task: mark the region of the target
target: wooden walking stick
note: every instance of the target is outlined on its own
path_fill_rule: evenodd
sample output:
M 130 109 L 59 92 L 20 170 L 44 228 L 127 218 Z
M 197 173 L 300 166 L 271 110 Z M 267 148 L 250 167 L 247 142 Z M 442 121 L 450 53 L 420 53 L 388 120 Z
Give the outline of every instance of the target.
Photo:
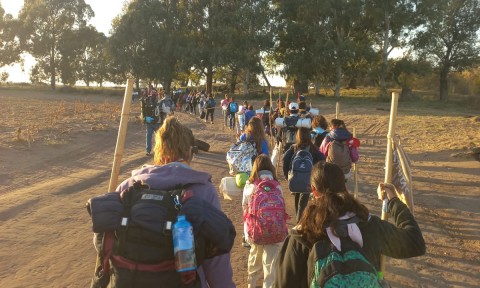
M 399 94 L 397 92 L 393 92 L 392 95 L 389 126 L 387 137 L 387 148 L 385 162 L 385 174 L 384 183 L 391 183 L 392 178 L 393 164 L 393 136 L 395 135 L 396 113 L 397 115 L 398 98 Z M 382 212 L 381 219 L 387 221 L 388 219 L 388 198 L 384 198 L 382 204 Z M 380 274 L 382 278 L 385 271 L 386 259 L 384 255 L 381 255 L 380 262 Z
M 120 170 L 121 160 L 122 160 L 125 141 L 128 123 L 130 115 L 131 100 L 134 80 L 132 79 L 127 79 L 127 85 L 125 91 L 123 105 L 122 109 L 119 129 L 114 156 L 111 175 L 108 190 L 110 192 L 115 190 L 117 186 L 118 182 L 118 178 Z
M 358 165 L 357 163 L 353 163 L 354 173 L 353 178 L 354 176 L 354 198 L 357 199 L 358 195 Z M 356 128 L 353 128 L 353 137 L 356 138 Z
M 115 149 L 114 158 L 110 180 L 109 184 L 108 191 L 109 192 L 115 191 L 118 182 L 118 178 L 120 170 L 121 160 L 122 159 L 124 146 L 127 128 L 129 119 L 134 80 L 132 79 L 127 79 L 127 85 L 125 91 L 121 115 L 119 130 L 117 137 L 116 147 Z M 101 260 L 101 256 L 97 253 L 94 275 L 92 279 L 91 287 L 103 287 L 108 284 L 109 280 L 109 275 L 102 274 Z M 103 239 L 102 244 L 103 246 Z

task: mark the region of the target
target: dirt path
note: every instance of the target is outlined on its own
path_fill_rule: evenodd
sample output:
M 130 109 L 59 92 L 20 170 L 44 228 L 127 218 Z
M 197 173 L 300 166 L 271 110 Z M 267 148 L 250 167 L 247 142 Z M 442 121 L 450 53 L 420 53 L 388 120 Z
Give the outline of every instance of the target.
M 0 124 L 0 287 L 88 287 L 95 259 L 89 220 L 84 204 L 88 198 L 106 192 L 117 133 L 118 118 L 108 119 L 107 108 L 119 110 L 120 99 L 101 96 L 78 97 L 66 96 L 47 97 L 43 95 L 24 92 L 17 95 L 0 90 L 0 115 L 5 115 Z M 457 143 L 468 143 L 463 139 L 448 142 L 441 136 L 432 139 L 425 134 L 440 135 L 447 129 L 438 120 L 446 121 L 459 129 L 455 132 L 474 142 L 480 143 L 480 124 L 464 118 L 465 111 L 444 113 L 433 110 L 415 112 L 408 107 L 399 111 L 399 130 L 403 136 L 404 146 L 412 161 L 416 207 L 415 212 L 427 242 L 427 255 L 407 260 L 388 259 L 387 277 L 394 287 L 478 287 L 480 280 L 480 163 L 468 157 L 451 157 L 467 151 Z M 345 106 L 341 114 L 348 126 L 357 128 L 357 134 L 362 141 L 359 169 L 359 197 L 376 215 L 381 204 L 375 199 L 375 185 L 383 179 L 383 166 L 386 144 L 384 138 L 387 130 L 388 112 L 363 105 Z M 194 160 L 193 168 L 211 172 L 215 187 L 228 172 L 225 160 L 225 153 L 231 145 L 233 136 L 223 129 L 220 111 L 216 111 L 215 124 L 207 124 L 190 115 L 178 113 L 179 119 L 193 129 L 198 138 L 208 141 L 212 146 L 210 153 L 201 153 Z M 133 115 L 129 125 L 120 181 L 128 177 L 129 171 L 151 160 L 144 156 L 144 129 Z M 241 246 L 241 238 L 237 237 L 232 253 L 235 282 L 242 288 L 246 278 L 248 250 Z M 238 234 L 241 230 L 241 199 L 230 201 L 222 200 L 222 208 L 235 223 Z M 29 109 L 34 109 L 36 122 L 19 124 L 18 111 L 25 99 L 29 99 Z M 32 143 L 15 139 L 15 132 L 18 127 L 27 128 L 37 124 L 36 141 Z M 328 119 L 335 115 L 335 103 L 326 101 L 319 106 Z M 65 107 L 65 119 L 47 119 L 52 107 L 57 108 Z M 293 216 L 293 198 L 286 194 L 289 211 Z M 77 107 L 79 112 L 72 117 L 68 116 L 71 107 Z M 54 135 L 59 143 L 47 142 Z M 89 107 L 86 103 L 94 103 L 96 108 Z M 377 104 L 385 109 L 389 104 Z

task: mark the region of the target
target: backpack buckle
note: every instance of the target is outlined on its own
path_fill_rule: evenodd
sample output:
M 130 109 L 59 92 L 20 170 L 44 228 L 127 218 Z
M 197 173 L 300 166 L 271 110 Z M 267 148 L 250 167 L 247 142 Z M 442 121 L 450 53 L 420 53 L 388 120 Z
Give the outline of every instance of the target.
M 129 221 L 128 217 L 122 217 L 120 225 L 120 229 L 123 230 L 127 230 Z
M 167 234 L 171 233 L 172 229 L 173 223 L 172 221 L 167 220 L 165 223 L 163 230 L 164 235 L 165 234 Z

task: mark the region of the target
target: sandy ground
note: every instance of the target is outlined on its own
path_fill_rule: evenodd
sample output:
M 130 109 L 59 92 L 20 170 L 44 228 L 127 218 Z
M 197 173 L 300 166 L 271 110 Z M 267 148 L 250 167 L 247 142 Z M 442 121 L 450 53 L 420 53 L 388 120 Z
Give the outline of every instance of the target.
M 95 260 L 89 216 L 84 208 L 87 198 L 107 192 L 117 134 L 121 105 L 120 97 L 93 95 L 67 95 L 28 91 L 0 90 L 0 287 L 88 287 Z M 400 102 L 397 131 L 412 162 L 416 215 L 427 243 L 427 252 L 425 256 L 407 260 L 388 259 L 386 277 L 394 287 L 478 287 L 480 282 L 480 165 L 469 153 L 471 147 L 480 145 L 480 124 L 477 111 L 469 107 L 438 109 Z M 377 215 L 380 211 L 380 202 L 375 199 L 375 187 L 384 177 L 384 163 L 389 103 L 351 102 L 342 103 L 340 115 L 350 129 L 355 128 L 361 141 L 359 171 L 359 198 Z M 217 108 L 215 124 L 205 124 L 197 118 L 183 113 L 176 113 L 180 120 L 193 129 L 198 138 L 208 141 L 212 145 L 210 153 L 201 153 L 194 160 L 193 168 L 211 172 L 215 187 L 228 172 L 224 156 L 233 141 L 233 135 L 223 128 L 219 110 Z M 139 113 L 139 105 L 135 102 L 131 114 L 119 182 L 129 176 L 129 171 L 153 160 L 144 156 L 144 128 L 135 116 Z M 241 246 L 241 238 L 237 237 L 231 256 L 235 282 L 240 288 L 245 286 L 248 250 Z M 235 224 L 238 234 L 241 230 L 241 198 L 230 201 L 222 199 L 222 208 Z M 328 119 L 334 117 L 335 104 L 332 100 L 320 99 L 317 106 Z M 293 198 L 287 193 L 286 198 L 289 211 L 293 216 Z

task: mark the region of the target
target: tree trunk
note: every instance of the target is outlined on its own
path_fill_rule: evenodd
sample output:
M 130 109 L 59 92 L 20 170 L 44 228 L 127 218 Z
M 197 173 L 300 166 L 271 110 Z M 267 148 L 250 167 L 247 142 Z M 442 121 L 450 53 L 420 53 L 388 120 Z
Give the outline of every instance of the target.
M 448 99 L 448 79 L 449 67 L 442 67 L 441 71 L 440 72 L 440 96 L 439 100 L 442 101 L 447 101 Z
M 53 47 L 51 47 L 50 58 L 50 75 L 51 89 L 55 91 L 56 85 L 55 81 L 56 83 L 55 66 L 55 48 Z
M 172 78 L 167 78 L 166 80 L 165 78 L 164 86 L 164 90 L 166 95 L 171 95 L 171 88 Z
M 308 80 L 302 79 L 295 79 L 294 82 L 294 93 L 295 99 L 297 98 L 299 94 L 309 93 L 308 92 Z
M 350 89 L 357 89 L 357 81 L 356 77 L 352 77 L 349 82 L 348 87 Z
M 271 86 L 271 85 L 266 75 L 264 70 L 262 70 L 262 75 L 264 79 L 267 84 L 267 85 L 269 88 L 270 90 Z
M 237 85 L 238 70 L 236 69 L 232 69 L 231 72 L 231 76 L 229 86 L 230 86 L 229 91 L 232 95 L 233 94 L 235 93 L 236 83 Z
M 336 97 L 340 97 L 341 80 L 342 78 L 342 68 L 340 65 L 340 63 L 337 64 L 336 73 L 336 82 L 335 86 L 334 95 Z
M 315 79 L 315 96 L 320 96 L 320 81 L 319 79 Z
M 139 81 L 140 83 L 140 78 L 139 77 L 135 77 L 135 82 L 136 90 L 139 91 L 140 91 L 139 86 L 140 88 L 140 84 Z
M 207 93 L 212 93 L 213 74 L 213 69 L 212 65 L 208 65 L 207 67 L 206 80 L 206 87 Z
M 249 92 L 249 84 L 250 72 L 248 68 L 246 68 L 245 71 L 245 73 L 243 85 L 244 86 L 243 91 L 244 96 L 247 96 Z

